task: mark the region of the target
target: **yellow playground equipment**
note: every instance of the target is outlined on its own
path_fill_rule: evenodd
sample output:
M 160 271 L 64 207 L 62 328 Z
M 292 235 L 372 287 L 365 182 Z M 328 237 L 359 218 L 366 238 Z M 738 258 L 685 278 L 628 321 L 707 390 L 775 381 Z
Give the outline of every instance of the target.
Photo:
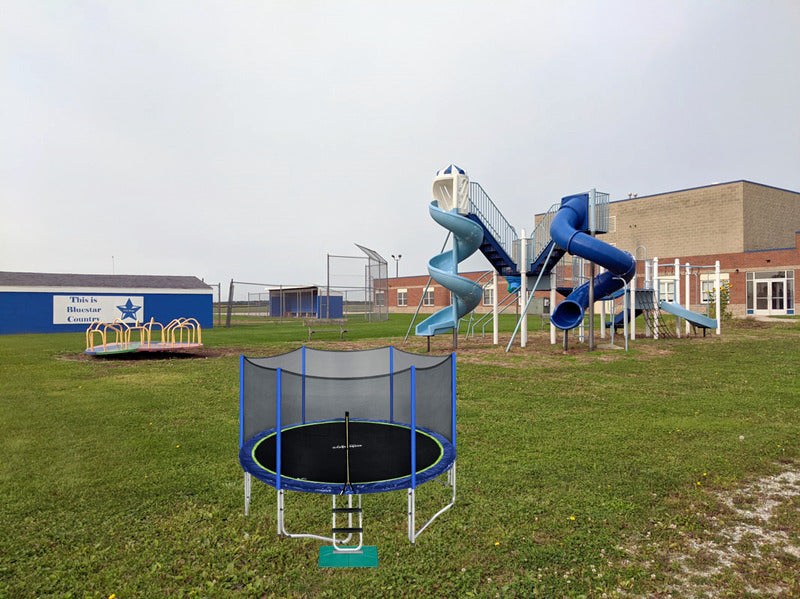
M 130 325 L 117 319 L 110 323 L 94 322 L 86 329 L 86 354 L 98 356 L 103 355 L 138 352 L 177 351 L 202 347 L 202 335 L 200 323 L 195 318 L 176 318 L 165 326 L 151 318 L 149 322 Z M 135 334 L 138 333 L 138 340 Z

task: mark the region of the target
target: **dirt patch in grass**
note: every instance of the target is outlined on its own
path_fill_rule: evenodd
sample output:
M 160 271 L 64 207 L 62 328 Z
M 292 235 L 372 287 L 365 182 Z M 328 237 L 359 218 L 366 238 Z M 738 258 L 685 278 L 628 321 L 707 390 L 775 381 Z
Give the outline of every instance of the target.
M 661 563 L 663 579 L 658 597 L 684 597 L 688 598 L 738 596 L 794 597 L 800 596 L 800 491 L 800 462 L 781 464 L 781 471 L 741 485 L 734 489 L 713 491 L 704 503 L 705 509 L 694 514 L 694 518 L 703 523 L 702 530 L 684 530 L 677 524 L 668 524 L 655 542 L 648 541 L 627 549 L 634 563 Z
M 502 367 L 517 368 L 535 364 L 542 366 L 554 366 L 563 363 L 565 356 L 574 362 L 586 362 L 595 361 L 612 362 L 625 356 L 624 340 L 617 336 L 613 347 L 608 337 L 595 340 L 595 351 L 589 352 L 587 343 L 581 343 L 577 338 L 570 338 L 567 351 L 563 349 L 561 336 L 556 344 L 551 344 L 548 331 L 529 332 L 526 347 L 520 347 L 519 337 L 515 338 L 508 352 L 505 352 L 511 338 L 511 334 L 500 334 L 498 346 L 493 344 L 490 336 L 465 339 L 459 337 L 457 352 L 459 362 L 481 364 L 490 363 L 495 366 Z M 642 339 L 630 343 L 630 349 L 635 352 L 636 359 L 648 360 L 667 356 L 673 353 L 665 340 Z M 430 353 L 435 354 L 444 354 L 452 351 L 452 336 L 441 336 L 432 340 Z M 411 338 L 404 344 L 396 344 L 399 348 L 406 351 L 423 353 L 427 352 L 427 342 L 425 338 Z M 698 338 L 679 340 L 685 342 L 704 341 Z

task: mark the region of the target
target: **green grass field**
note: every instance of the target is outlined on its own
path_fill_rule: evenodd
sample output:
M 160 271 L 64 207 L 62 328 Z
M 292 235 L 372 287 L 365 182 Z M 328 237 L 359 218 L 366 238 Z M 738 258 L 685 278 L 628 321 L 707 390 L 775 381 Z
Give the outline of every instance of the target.
M 532 332 L 527 349 L 491 347 L 489 339 L 461 340 L 458 352 L 458 499 L 455 507 L 432 524 L 412 547 L 406 539 L 405 492 L 364 496 L 366 544 L 378 546 L 379 568 L 335 569 L 316 567 L 320 542 L 276 537 L 275 490 L 254 480 L 250 517 L 244 516 L 242 470 L 238 463 L 238 354 L 271 355 L 303 345 L 308 332 L 298 324 L 256 324 L 203 331 L 204 351 L 198 358 L 94 359 L 83 357 L 83 334 L 0 336 L 0 597 L 601 597 L 800 596 L 800 481 L 789 476 L 800 471 L 800 322 L 789 319 L 775 324 L 733 321 L 719 337 L 632 341 L 629 352 L 605 348 L 589 354 L 585 345 L 549 346 L 547 332 Z M 353 321 L 343 342 L 336 333 L 315 335 L 312 346 L 339 349 L 401 344 L 410 316 L 394 315 L 387 324 Z M 289 493 L 287 527 L 323 533 L 330 527 L 329 497 Z M 418 489 L 418 524 L 445 502 L 446 489 L 430 483 Z M 766 480 L 796 484 L 798 493 L 780 493 L 757 485 Z M 433 352 L 449 352 L 452 336 L 434 338 Z M 424 351 L 424 340 L 413 338 L 402 349 Z M 502 323 L 506 342 L 514 323 Z

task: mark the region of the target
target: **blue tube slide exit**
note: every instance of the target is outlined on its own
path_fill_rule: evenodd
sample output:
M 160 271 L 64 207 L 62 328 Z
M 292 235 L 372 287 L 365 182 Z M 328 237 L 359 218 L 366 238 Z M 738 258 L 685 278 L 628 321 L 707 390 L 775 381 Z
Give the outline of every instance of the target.
M 589 198 L 588 193 L 564 197 L 560 208 L 551 222 L 550 232 L 552 237 L 558 245 L 569 253 L 591 261 L 607 269 L 593 280 L 578 287 L 566 299 L 556 306 L 551 315 L 551 321 L 558 329 L 567 330 L 574 328 L 580 324 L 589 302 L 589 284 L 594 283 L 594 297 L 598 300 L 623 288 L 625 283 L 632 279 L 636 271 L 636 263 L 632 255 L 595 238 L 588 234 L 588 222 Z

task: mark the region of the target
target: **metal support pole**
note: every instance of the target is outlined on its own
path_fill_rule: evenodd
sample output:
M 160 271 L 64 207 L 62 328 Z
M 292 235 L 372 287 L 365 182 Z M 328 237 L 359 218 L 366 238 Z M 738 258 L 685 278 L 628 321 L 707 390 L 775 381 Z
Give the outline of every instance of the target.
M 228 300 L 226 322 L 226 328 L 230 328 L 231 324 L 232 311 L 233 299 L 234 285 L 234 281 L 235 280 L 231 279 L 229 290 L 229 295 Z
M 636 304 L 635 297 L 636 293 L 637 275 L 634 274 L 630 284 L 630 316 L 629 314 L 630 322 L 630 339 L 635 341 L 636 335 L 636 327 L 635 323 L 636 319 Z
M 606 308 L 608 301 L 600 301 L 600 313 L 601 317 L 600 324 L 601 322 L 600 338 L 604 339 L 606 335 L 606 320 L 607 312 Z M 614 300 L 611 300 L 611 304 L 612 308 L 610 311 L 611 315 L 612 327 L 612 340 L 613 338 L 613 332 L 615 316 L 615 308 L 616 306 Z M 613 346 L 613 339 L 612 344 Z
M 594 288 L 595 270 L 595 263 L 590 261 L 589 276 L 588 300 L 589 304 L 589 352 L 594 351 L 594 316 L 595 310 L 594 306 L 595 300 Z M 594 238 L 596 234 L 596 189 L 592 188 L 589 193 L 589 233 Z
M 659 267 L 658 257 L 654 257 L 652 266 L 653 284 L 654 295 L 655 301 L 653 331 L 653 338 L 657 340 L 659 337 L 658 312 L 660 309 L 660 296 Z
M 551 315 L 556 304 L 557 294 L 556 286 L 557 282 L 555 272 L 551 271 L 550 278 L 550 305 L 549 309 Z M 550 321 L 550 341 L 552 345 L 557 344 L 557 330 L 551 319 Z
M 674 300 L 676 305 L 680 306 L 681 302 L 680 279 L 680 264 L 679 259 L 676 258 L 674 264 Z M 676 315 L 676 335 L 679 339 L 681 336 L 681 318 Z
M 498 275 L 496 270 L 495 270 L 492 277 L 493 293 L 493 345 L 499 345 L 499 321 L 498 286 Z
M 722 291 L 721 286 L 720 263 L 717 259 L 715 263 L 715 285 L 717 291 L 715 295 L 715 302 L 717 322 L 716 334 L 721 336 L 721 299 Z
M 623 332 L 625 340 L 625 350 L 627 353 L 629 348 L 628 345 L 629 335 L 628 320 L 628 316 L 629 312 L 635 312 L 631 304 L 628 289 L 628 284 L 622 279 L 625 286 L 625 290 L 623 302 L 623 313 L 626 315 L 623 319 L 624 328 L 623 326 Z
M 691 310 L 690 273 L 691 268 L 689 262 L 685 262 L 685 273 L 684 296 L 684 303 L 686 310 Z M 685 333 L 688 338 L 690 331 L 690 324 L 688 320 L 685 320 Z
M 590 261 L 589 268 L 589 286 L 588 290 L 589 292 L 588 296 L 589 328 L 589 345 L 588 349 L 590 352 L 595 350 L 594 343 L 594 290 L 595 268 L 595 263 Z
M 327 259 L 326 270 L 327 271 L 326 276 L 327 276 L 326 283 L 326 293 L 328 300 L 329 300 L 330 296 L 330 253 L 326 254 Z M 329 301 L 328 301 L 326 303 L 327 308 L 326 311 L 326 318 L 330 318 Z
M 519 302 L 521 311 L 521 317 L 520 346 L 524 348 L 527 344 L 527 336 L 528 332 L 527 321 L 527 270 L 528 266 L 527 253 L 527 242 L 525 229 L 521 229 L 520 244 L 520 268 L 521 282 L 519 292 Z

